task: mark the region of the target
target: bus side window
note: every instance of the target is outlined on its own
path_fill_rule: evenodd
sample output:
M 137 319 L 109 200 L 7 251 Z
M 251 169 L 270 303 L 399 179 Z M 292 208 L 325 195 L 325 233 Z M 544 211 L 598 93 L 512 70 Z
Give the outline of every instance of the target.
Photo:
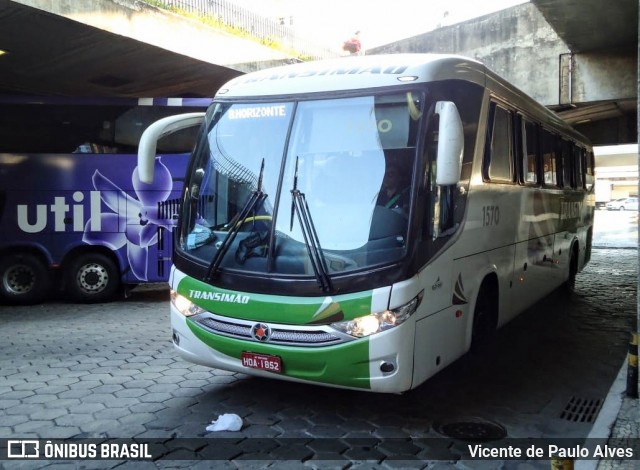
M 585 152 L 585 160 L 584 164 L 585 172 L 585 187 L 589 192 L 593 187 L 595 181 L 594 170 L 595 165 L 594 162 L 594 156 L 592 151 L 587 151 L 589 152 Z
M 573 147 L 573 160 L 575 167 L 574 173 L 576 180 L 576 189 L 584 189 L 584 149 L 575 145 Z
M 538 163 L 539 148 L 538 125 L 525 119 L 524 118 L 523 135 L 523 149 L 524 153 L 523 158 L 523 170 L 522 181 L 527 184 L 536 184 L 539 182 L 538 173 Z
M 547 186 L 558 186 L 557 169 L 558 171 L 558 163 L 557 136 L 553 134 L 546 129 L 543 129 L 543 161 L 544 183 Z
M 575 188 L 574 166 L 573 159 L 573 143 L 569 141 L 562 139 L 561 142 L 561 155 L 562 177 L 562 186 L 565 188 Z
M 493 182 L 513 182 L 513 116 L 511 112 L 494 104 L 493 122 L 492 123 L 490 145 L 488 153 L 485 158 L 484 178 Z

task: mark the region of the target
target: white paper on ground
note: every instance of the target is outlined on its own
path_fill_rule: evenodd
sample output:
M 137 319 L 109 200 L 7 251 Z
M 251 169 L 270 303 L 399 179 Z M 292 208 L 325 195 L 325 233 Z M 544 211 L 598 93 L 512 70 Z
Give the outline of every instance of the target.
M 212 421 L 211 425 L 206 427 L 206 431 L 239 431 L 242 427 L 242 419 L 238 415 L 229 413 L 218 416 L 218 420 Z

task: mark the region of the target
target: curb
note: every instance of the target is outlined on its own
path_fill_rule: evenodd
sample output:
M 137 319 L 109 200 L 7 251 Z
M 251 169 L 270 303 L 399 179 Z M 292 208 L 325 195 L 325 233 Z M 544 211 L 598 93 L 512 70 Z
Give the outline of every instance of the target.
M 609 438 L 622 406 L 626 388 L 627 366 L 627 360 L 626 355 L 623 363 L 608 393 L 589 434 L 587 435 L 586 439 L 597 438 Z M 574 470 L 595 470 L 601 460 L 576 460 Z

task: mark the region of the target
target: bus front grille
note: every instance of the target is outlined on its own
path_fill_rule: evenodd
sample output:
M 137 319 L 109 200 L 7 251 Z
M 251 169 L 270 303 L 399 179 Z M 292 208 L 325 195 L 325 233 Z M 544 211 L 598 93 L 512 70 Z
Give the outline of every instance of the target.
M 270 325 L 270 334 L 268 338 L 265 342 L 272 344 L 304 346 L 323 346 L 335 344 L 347 341 L 352 339 L 342 335 L 334 334 L 329 327 L 314 327 L 279 325 Z M 227 318 L 223 320 L 218 316 L 210 314 L 202 314 L 193 318 L 201 327 L 212 333 L 245 340 L 256 341 L 260 341 L 252 336 L 252 330 L 256 322 L 249 322 L 242 320 L 231 320 Z

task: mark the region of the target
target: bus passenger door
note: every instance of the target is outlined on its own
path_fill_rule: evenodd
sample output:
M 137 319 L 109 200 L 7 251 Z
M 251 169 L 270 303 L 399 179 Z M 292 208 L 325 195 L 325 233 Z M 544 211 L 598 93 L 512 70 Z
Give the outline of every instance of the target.
M 160 281 L 165 281 L 168 277 L 171 265 L 171 254 L 173 243 L 174 230 L 170 230 L 164 227 L 158 227 L 158 242 L 155 247 L 156 268 L 157 280 Z
M 135 219 L 128 220 L 128 224 L 133 225 L 126 227 L 129 233 L 139 233 L 140 239 L 138 243 L 128 242 L 128 256 L 130 267 L 126 275 L 127 282 L 134 284 L 144 281 L 149 282 L 163 282 L 167 281 L 171 265 L 171 259 L 173 247 L 173 239 L 178 209 L 180 203 L 178 197 L 157 202 L 157 212 L 154 218 L 145 221 L 143 217 L 140 221 Z
M 176 229 L 176 224 L 181 203 L 180 198 L 172 198 L 158 203 L 158 219 L 163 223 L 157 227 L 157 242 L 154 248 L 155 268 L 155 272 L 158 281 L 167 281 L 170 270 L 172 261 L 173 246 Z

